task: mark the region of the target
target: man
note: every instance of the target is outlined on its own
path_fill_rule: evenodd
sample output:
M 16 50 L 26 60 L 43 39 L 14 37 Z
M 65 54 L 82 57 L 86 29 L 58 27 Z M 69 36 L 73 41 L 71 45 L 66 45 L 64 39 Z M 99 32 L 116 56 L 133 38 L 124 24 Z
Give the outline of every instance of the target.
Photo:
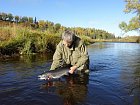
M 62 35 L 62 39 L 59 44 L 58 44 L 55 52 L 53 58 L 53 62 L 51 66 L 51 69 L 49 70 L 54 70 L 59 67 L 65 65 L 71 65 L 69 72 L 71 74 L 73 74 L 76 70 L 84 73 L 89 73 L 88 66 L 89 66 L 88 62 L 89 64 L 89 59 L 86 47 L 83 42 L 79 37 L 75 36 L 75 35 L 72 31 L 66 30 Z

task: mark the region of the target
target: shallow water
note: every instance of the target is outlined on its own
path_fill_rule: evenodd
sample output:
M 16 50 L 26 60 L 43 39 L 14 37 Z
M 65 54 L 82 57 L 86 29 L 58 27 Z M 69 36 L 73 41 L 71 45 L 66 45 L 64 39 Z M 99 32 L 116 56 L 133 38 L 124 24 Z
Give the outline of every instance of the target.
M 60 80 L 56 80 L 52 82 L 38 80 L 37 76 L 43 72 L 49 69 L 52 61 L 52 54 L 44 55 L 22 56 L 17 58 L 13 58 L 7 59 L 0 61 L 0 105 L 140 105 L 140 44 L 132 43 L 95 43 L 95 44 L 88 46 L 88 51 L 90 59 L 90 72 L 89 76 L 85 76 L 81 75 L 80 77 L 74 76 L 66 76 Z

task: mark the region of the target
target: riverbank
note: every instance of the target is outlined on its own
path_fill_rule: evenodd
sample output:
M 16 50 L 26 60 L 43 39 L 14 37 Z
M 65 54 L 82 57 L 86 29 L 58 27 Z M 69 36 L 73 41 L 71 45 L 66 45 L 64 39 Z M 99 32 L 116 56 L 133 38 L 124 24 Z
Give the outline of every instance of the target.
M 27 55 L 33 54 L 46 53 L 50 52 L 54 53 L 56 46 L 59 42 L 61 39 L 61 35 L 65 28 L 61 28 L 59 31 L 51 30 L 51 28 L 47 29 L 48 30 L 35 29 L 31 27 L 27 26 L 28 27 L 23 26 L 20 24 L 18 25 L 14 23 L 13 24 L 9 23 L 11 25 L 7 25 L 7 24 L 0 27 L 0 58 L 10 57 L 12 56 Z M 86 45 L 92 44 L 96 42 L 127 42 L 140 43 L 140 36 L 134 36 L 122 38 L 107 39 L 97 38 L 99 39 L 94 39 L 93 37 L 86 35 L 82 34 L 78 34 L 80 38 L 84 41 Z M 8 22 L 3 22 L 6 23 Z
M 61 35 L 63 31 L 55 33 L 50 31 L 47 31 L 35 30 L 28 27 L 14 26 L 8 26 L 4 27 L 0 27 L 0 56 L 3 57 L 3 56 L 6 57 L 25 54 L 36 54 L 41 53 L 54 52 L 56 48 L 56 46 L 59 42 L 61 39 Z M 93 43 L 93 40 L 87 36 L 80 36 L 83 41 L 87 44 L 89 44 Z
M 131 43 L 140 43 L 140 36 L 129 36 L 127 37 L 122 38 L 110 39 L 93 39 L 94 42 L 118 42 Z

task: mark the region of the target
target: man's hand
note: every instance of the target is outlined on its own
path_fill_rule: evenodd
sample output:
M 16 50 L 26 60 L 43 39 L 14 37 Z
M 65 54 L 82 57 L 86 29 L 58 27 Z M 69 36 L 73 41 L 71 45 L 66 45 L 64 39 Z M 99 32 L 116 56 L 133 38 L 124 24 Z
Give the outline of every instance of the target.
M 77 68 L 77 66 L 75 65 L 71 67 L 70 68 L 69 73 L 71 74 L 75 73 L 74 72 Z

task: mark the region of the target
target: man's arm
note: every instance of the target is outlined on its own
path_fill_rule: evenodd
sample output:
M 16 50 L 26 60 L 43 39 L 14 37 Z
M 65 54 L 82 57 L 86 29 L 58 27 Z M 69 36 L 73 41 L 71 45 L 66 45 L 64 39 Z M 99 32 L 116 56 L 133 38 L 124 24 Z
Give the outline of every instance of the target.
M 73 74 L 74 71 L 79 67 L 83 65 L 89 60 L 88 55 L 88 53 L 85 45 L 83 43 L 80 48 L 80 53 L 81 57 L 80 57 L 75 65 L 71 67 L 69 73 Z
M 57 46 L 56 50 L 53 56 L 53 60 L 50 70 L 54 70 L 59 67 L 62 61 L 62 51 L 61 44 L 60 42 Z
M 85 64 L 89 58 L 88 59 L 88 54 L 86 46 L 83 44 L 82 44 L 80 48 L 80 51 L 81 57 L 80 57 L 75 65 L 77 66 L 77 68 Z

